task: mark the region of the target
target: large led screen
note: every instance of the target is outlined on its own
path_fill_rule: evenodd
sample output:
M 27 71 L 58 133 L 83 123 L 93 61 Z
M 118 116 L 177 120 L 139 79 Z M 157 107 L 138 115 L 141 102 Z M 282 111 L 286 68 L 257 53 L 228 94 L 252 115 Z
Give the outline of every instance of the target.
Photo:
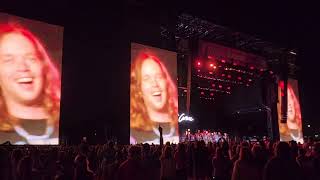
M 130 97 L 130 144 L 141 143 L 149 143 L 160 144 L 160 132 L 162 132 L 163 142 L 179 143 L 178 122 L 178 107 L 177 82 L 177 53 L 135 43 L 131 43 L 131 74 Z
M 10 142 L 11 144 L 22 145 L 28 144 L 37 145 L 46 145 L 50 144 L 55 145 L 59 144 L 59 126 L 60 108 L 61 86 L 61 67 L 62 55 L 63 33 L 63 28 L 61 27 L 19 17 L 3 13 L 0 13 L 0 143 Z
M 281 102 L 282 104 L 281 98 L 283 95 L 284 84 L 283 81 L 279 81 L 278 94 L 279 98 L 278 107 L 278 112 L 280 140 L 283 141 L 289 141 L 293 140 L 297 142 L 303 143 L 302 123 L 301 112 L 298 89 L 298 84 L 297 80 L 291 79 L 288 80 L 287 94 L 288 98 L 287 99 L 288 104 L 287 109 L 287 122 L 285 123 L 281 123 Z

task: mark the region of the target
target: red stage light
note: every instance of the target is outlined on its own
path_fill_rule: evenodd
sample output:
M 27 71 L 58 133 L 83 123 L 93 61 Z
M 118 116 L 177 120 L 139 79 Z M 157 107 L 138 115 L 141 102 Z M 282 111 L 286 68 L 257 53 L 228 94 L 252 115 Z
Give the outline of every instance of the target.
M 232 88 L 230 86 L 226 88 L 229 90 Z
M 215 69 L 218 67 L 214 66 L 212 67 Z
M 261 68 L 260 70 L 261 72 L 265 70 Z
M 223 63 L 227 62 L 223 59 L 220 61 Z
M 212 87 L 215 87 L 215 84 L 212 84 Z
M 227 75 L 228 78 L 231 78 L 231 75 Z
M 222 74 L 223 78 L 225 75 L 226 74 Z
M 198 69 L 198 72 L 200 72 L 200 69 Z
M 213 75 L 212 74 L 214 73 L 210 71 L 209 74 Z
M 242 78 L 240 76 L 236 79 L 241 80 Z
M 201 92 L 201 95 L 204 95 L 204 92 Z
M 201 62 L 197 62 L 197 65 L 200 66 L 201 66 Z
M 209 55 L 206 57 L 209 59 L 213 59 L 213 57 Z
M 220 90 L 222 87 L 222 85 L 219 85 Z
M 250 69 L 253 70 L 255 68 L 252 66 L 250 66 Z
M 234 66 L 238 65 L 236 64 L 238 63 L 233 63 Z
M 211 93 L 210 92 L 210 96 L 213 96 L 215 94 Z
M 213 63 L 210 63 L 210 67 L 213 67 L 214 66 Z
M 279 85 L 281 89 L 284 89 L 284 81 L 280 81 Z

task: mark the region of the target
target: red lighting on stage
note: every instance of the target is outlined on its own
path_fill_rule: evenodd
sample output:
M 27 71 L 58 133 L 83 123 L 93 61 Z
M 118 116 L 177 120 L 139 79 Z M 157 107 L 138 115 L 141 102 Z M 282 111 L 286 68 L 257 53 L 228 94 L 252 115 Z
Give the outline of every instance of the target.
M 261 72 L 265 70 L 261 68 L 260 70 Z
M 242 80 L 242 78 L 240 76 L 236 79 L 241 80 Z
M 198 72 L 200 72 L 200 69 L 198 69 Z
M 215 69 L 218 67 L 214 66 L 212 67 Z
M 284 81 L 280 81 L 279 85 L 281 89 L 284 89 Z
M 220 90 L 222 87 L 222 85 L 219 85 Z
M 234 66 L 237 66 L 237 63 L 233 63 Z
M 251 80 L 253 79 L 248 79 L 249 82 L 253 81 Z
M 213 59 L 213 57 L 209 55 L 206 57 L 209 59 Z
M 215 84 L 212 84 L 212 87 L 215 87 Z
M 212 74 L 214 73 L 210 71 L 209 74 L 213 75 Z
M 201 66 L 201 62 L 199 60 L 197 63 L 198 66 Z
M 255 68 L 252 66 L 250 66 L 250 69 L 253 70 Z
M 223 63 L 227 62 L 223 59 L 220 61 Z
M 214 67 L 214 64 L 212 63 L 210 63 L 210 67 Z
M 228 86 L 227 89 L 230 90 L 231 88 L 232 87 Z
M 224 74 L 220 75 L 223 77 L 226 75 Z
M 215 94 L 211 93 L 210 92 L 210 96 L 213 96 Z
M 204 95 L 204 92 L 201 92 L 201 95 Z
M 227 75 L 228 79 L 229 78 L 233 77 L 231 75 Z

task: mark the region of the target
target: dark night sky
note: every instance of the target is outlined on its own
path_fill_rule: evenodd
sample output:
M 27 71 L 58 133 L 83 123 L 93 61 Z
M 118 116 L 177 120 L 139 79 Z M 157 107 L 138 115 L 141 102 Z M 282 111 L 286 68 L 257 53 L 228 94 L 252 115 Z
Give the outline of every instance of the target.
M 253 4 L 231 3 L 222 3 L 218 1 L 214 3 L 207 3 L 203 1 L 194 1 L 190 3 L 174 3 L 166 1 L 147 3 L 143 0 L 130 0 L 139 2 L 134 8 L 126 3 L 119 3 L 115 5 L 89 2 L 83 3 L 79 1 L 41 1 L 32 3 L 11 1 L 1 1 L 0 11 L 53 24 L 65 26 L 64 41 L 63 67 L 62 112 L 61 116 L 62 124 L 61 128 L 65 135 L 78 138 L 80 133 L 90 137 L 94 129 L 103 134 L 103 128 L 102 124 L 106 124 L 109 133 L 117 135 L 123 141 L 129 137 L 123 133 L 129 131 L 129 126 L 125 125 L 129 119 L 129 80 L 130 58 L 130 41 L 136 41 L 155 46 L 160 43 L 158 24 L 175 21 L 161 17 L 168 11 L 176 13 L 188 13 L 212 21 L 213 23 L 229 27 L 233 30 L 258 36 L 263 39 L 288 48 L 297 47 L 299 51 L 298 61 L 301 67 L 300 76 L 301 82 L 300 86 L 302 103 L 303 119 L 320 128 L 320 122 L 318 118 L 318 107 L 320 87 L 317 73 L 319 68 L 318 56 L 319 22 L 315 7 L 311 5 L 296 4 L 292 1 L 270 3 L 257 1 Z

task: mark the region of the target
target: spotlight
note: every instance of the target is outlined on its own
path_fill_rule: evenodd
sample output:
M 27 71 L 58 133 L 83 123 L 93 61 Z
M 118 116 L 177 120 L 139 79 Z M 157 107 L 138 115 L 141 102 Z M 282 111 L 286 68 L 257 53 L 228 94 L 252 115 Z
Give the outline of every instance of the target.
M 242 80 L 242 78 L 240 76 L 236 79 L 241 80 Z
M 219 85 L 220 90 L 222 87 L 222 85 Z
M 209 59 L 213 59 L 213 57 L 209 55 L 206 57 Z
M 197 63 L 198 66 L 201 66 L 201 62 L 199 60 Z
M 254 66 L 250 66 L 250 69 L 253 70 L 254 68 Z
M 210 92 L 210 96 L 213 96 L 215 94 L 211 93 Z

